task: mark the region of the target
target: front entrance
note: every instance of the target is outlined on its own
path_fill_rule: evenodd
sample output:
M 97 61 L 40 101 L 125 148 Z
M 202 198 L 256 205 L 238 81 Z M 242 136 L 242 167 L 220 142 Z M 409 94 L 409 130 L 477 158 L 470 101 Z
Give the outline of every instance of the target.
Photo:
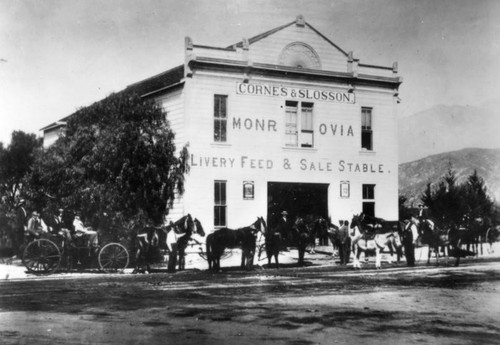
M 293 220 L 298 216 L 304 217 L 308 216 L 328 218 L 328 184 L 302 183 L 294 183 L 268 182 L 268 224 L 272 227 L 276 224 L 282 211 L 286 210 L 289 215 L 289 219 Z

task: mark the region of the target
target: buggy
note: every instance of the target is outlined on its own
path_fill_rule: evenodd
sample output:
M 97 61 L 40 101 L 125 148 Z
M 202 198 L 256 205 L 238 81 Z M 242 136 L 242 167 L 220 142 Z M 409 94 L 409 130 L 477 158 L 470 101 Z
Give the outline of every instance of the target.
M 97 262 L 99 269 L 104 272 L 116 272 L 123 271 L 129 265 L 129 254 L 125 246 L 119 243 L 111 242 L 104 245 L 92 246 L 82 237 L 74 237 L 67 239 L 59 234 L 47 234 L 42 237 L 38 238 L 31 237 L 23 251 L 22 260 L 24 265 L 30 273 L 41 274 L 48 274 L 53 273 L 59 269 L 62 263 L 69 270 L 76 265 L 85 268 L 90 268 Z

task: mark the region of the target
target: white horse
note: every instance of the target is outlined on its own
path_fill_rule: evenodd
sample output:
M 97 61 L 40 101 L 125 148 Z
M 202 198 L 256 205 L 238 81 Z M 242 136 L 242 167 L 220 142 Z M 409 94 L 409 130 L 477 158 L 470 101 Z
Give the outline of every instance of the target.
M 402 246 L 401 240 L 397 231 L 390 231 L 385 233 L 375 234 L 371 235 L 362 230 L 362 226 L 360 216 L 354 216 L 351 222 L 349 234 L 351 238 L 352 248 L 354 259 L 353 267 L 361 269 L 361 265 L 359 260 L 361 253 L 375 252 L 376 261 L 375 265 L 377 269 L 381 269 L 381 254 L 385 248 L 389 248 L 391 256 L 389 256 L 388 263 L 392 263 L 393 250 L 399 250 Z

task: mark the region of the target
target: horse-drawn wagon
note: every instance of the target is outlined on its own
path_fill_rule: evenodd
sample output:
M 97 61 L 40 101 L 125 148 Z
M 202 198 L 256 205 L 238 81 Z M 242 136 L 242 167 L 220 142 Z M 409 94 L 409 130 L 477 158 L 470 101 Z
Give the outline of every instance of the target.
M 75 237 L 67 238 L 59 234 L 48 234 L 39 238 L 32 237 L 24 249 L 22 257 L 22 262 L 29 272 L 37 274 L 47 274 L 55 272 L 63 265 L 68 271 L 76 265 L 80 265 L 80 267 L 89 268 L 96 266 L 103 272 L 119 272 L 124 270 L 129 265 L 129 254 L 126 248 L 121 243 L 111 242 L 104 245 L 91 246 L 83 237 L 79 238 Z

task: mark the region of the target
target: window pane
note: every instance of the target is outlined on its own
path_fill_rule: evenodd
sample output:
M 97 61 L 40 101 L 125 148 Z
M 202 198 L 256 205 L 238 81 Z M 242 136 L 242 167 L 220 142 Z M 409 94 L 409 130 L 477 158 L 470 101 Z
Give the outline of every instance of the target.
M 373 217 L 375 217 L 375 203 L 373 202 L 363 202 L 362 206 L 363 212 L 366 215 Z
M 375 185 L 368 184 L 364 184 L 363 186 L 362 184 L 362 195 L 363 199 L 374 199 L 374 193 Z
M 219 118 L 226 118 L 227 116 L 227 96 L 223 95 L 214 95 L 214 117 Z
M 214 207 L 214 226 L 226 226 L 226 212 L 227 208 L 226 203 L 226 181 L 215 181 L 214 186 L 214 200 L 215 198 Z
M 365 129 L 371 129 L 372 125 L 372 109 L 370 108 L 362 108 L 362 128 Z
M 221 97 L 220 114 L 219 116 L 222 118 L 226 118 L 227 116 L 227 96 L 223 96 L 225 97 Z
M 214 203 L 217 204 L 215 205 L 220 204 L 220 183 L 216 182 L 214 185 Z
M 221 182 L 221 193 L 220 204 L 222 205 L 226 205 L 226 184 L 225 182 Z
M 301 136 L 301 147 L 313 147 L 313 132 L 311 131 L 302 131 Z
M 313 116 L 312 109 L 303 109 L 302 113 L 302 117 L 301 122 L 302 130 L 313 130 Z
M 361 143 L 361 147 L 364 149 L 368 150 L 372 150 L 373 149 L 372 144 L 372 131 L 368 130 L 362 130 Z
M 220 99 L 216 94 L 214 97 L 214 117 L 218 117 L 220 112 Z
M 287 146 L 296 146 L 298 145 L 297 110 L 297 102 L 286 102 L 287 106 L 286 108 L 285 129 L 285 136 L 286 134 L 285 142 Z

